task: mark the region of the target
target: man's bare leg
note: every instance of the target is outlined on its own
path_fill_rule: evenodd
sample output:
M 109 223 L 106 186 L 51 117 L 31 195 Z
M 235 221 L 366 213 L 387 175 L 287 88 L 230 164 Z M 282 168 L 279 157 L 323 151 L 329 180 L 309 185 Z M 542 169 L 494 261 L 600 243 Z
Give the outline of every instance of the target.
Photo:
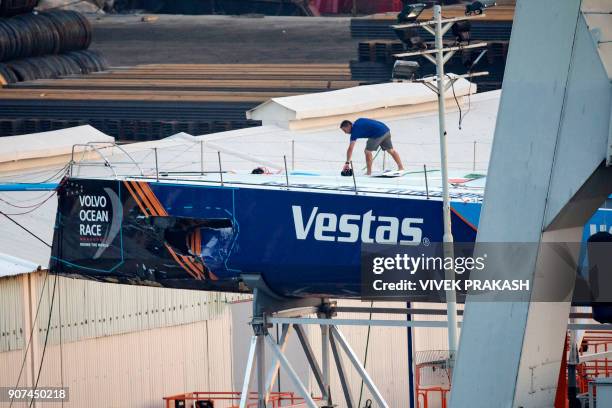
M 367 168 L 367 175 L 371 175 L 372 168 L 373 156 L 371 151 L 366 150 L 364 151 L 365 155 L 366 162 Z
M 386 152 L 390 154 L 396 163 L 398 167 L 399 172 L 400 171 L 404 170 L 403 163 L 402 165 L 401 159 L 398 153 L 393 149 L 390 149 Z

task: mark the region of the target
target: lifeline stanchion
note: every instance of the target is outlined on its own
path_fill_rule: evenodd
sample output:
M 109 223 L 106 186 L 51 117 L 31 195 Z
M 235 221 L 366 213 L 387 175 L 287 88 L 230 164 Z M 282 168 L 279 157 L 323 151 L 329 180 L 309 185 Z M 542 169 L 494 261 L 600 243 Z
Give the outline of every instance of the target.
M 218 156 L 219 170 L 221 186 L 225 185 L 224 184 L 223 177 L 222 165 L 221 158 L 221 154 L 219 150 L 218 152 Z
M 351 162 L 350 160 L 350 165 L 352 172 L 352 177 L 354 185 L 354 189 L 356 196 L 358 193 L 356 182 L 355 173 L 352 160 Z
M 204 142 L 202 141 L 200 141 L 200 169 L 201 175 L 204 175 Z
M 154 152 L 155 159 L 156 177 L 156 181 L 159 182 L 159 176 L 158 159 L 157 148 L 153 148 Z
M 425 184 L 426 190 L 426 198 L 428 199 L 430 198 L 429 195 L 428 183 L 427 172 L 426 164 L 423 165 L 424 171 Z
M 296 170 L 295 169 L 295 140 L 292 140 L 291 143 L 291 157 L 292 171 Z
M 284 160 L 284 167 L 286 179 L 286 183 L 288 189 L 289 187 L 289 180 L 288 175 L 287 162 L 286 155 L 283 156 Z
M 383 151 L 383 162 L 382 164 L 383 172 L 387 171 L 386 170 L 386 153 L 387 152 Z

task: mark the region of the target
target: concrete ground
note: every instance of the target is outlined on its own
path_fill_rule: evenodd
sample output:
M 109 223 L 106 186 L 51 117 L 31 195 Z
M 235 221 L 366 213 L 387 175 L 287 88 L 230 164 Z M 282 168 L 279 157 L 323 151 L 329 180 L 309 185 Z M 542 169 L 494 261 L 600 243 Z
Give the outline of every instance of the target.
M 124 66 L 151 63 L 346 63 L 357 56 L 357 40 L 350 38 L 350 17 L 296 17 L 224 16 L 148 15 L 158 20 L 143 23 L 141 15 L 91 15 L 94 30 L 91 49 L 102 51 L 112 66 Z

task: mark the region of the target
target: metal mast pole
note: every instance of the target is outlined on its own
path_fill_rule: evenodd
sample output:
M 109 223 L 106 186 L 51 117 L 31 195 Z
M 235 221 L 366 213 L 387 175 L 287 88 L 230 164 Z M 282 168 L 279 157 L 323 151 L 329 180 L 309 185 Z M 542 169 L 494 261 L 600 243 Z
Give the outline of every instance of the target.
M 441 165 L 443 196 L 443 221 L 444 225 L 443 246 L 443 252 L 445 259 L 448 257 L 454 258 L 453 241 L 451 226 L 450 201 L 448 183 L 447 144 L 446 138 L 445 115 L 445 85 L 443 39 L 441 6 L 435 4 L 433 12 L 435 23 L 435 36 L 436 56 L 439 122 Z M 449 365 L 453 368 L 457 347 L 457 323 L 456 294 L 454 290 L 448 290 L 446 294 L 448 325 Z M 452 267 L 445 270 L 445 279 L 450 280 L 454 280 L 454 271 Z

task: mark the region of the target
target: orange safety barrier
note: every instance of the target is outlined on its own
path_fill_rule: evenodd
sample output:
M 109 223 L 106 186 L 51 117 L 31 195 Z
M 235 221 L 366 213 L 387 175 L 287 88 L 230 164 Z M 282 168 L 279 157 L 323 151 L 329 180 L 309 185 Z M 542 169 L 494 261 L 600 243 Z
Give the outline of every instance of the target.
M 166 408 L 175 408 L 176 401 L 184 401 L 184 407 L 192 406 L 195 403 L 209 401 L 215 408 L 215 402 L 226 402 L 231 403 L 230 408 L 238 408 L 237 404 L 240 400 L 241 396 L 241 392 L 190 392 L 192 393 L 179 394 L 163 398 Z M 303 398 L 297 396 L 292 392 L 270 392 L 269 407 L 274 408 L 287 408 L 296 407 L 304 403 Z M 257 408 L 257 400 L 258 394 L 255 392 L 250 392 L 247 402 L 247 408 Z M 314 400 L 320 400 L 320 397 L 315 397 Z
M 450 391 L 451 377 L 451 372 L 447 365 L 448 351 L 433 350 L 421 352 L 421 356 L 417 355 L 417 359 L 423 359 L 424 361 L 415 365 L 416 401 L 418 408 L 428 408 L 430 402 L 433 394 L 438 394 L 441 402 L 441 408 L 447 408 L 447 396 Z M 424 374 L 427 375 L 426 369 L 432 373 L 436 371 L 443 372 L 445 379 L 448 384 L 436 385 L 431 384 L 427 385 L 422 383 L 429 381 L 423 379 Z
M 581 363 L 577 365 L 577 382 L 580 393 L 588 393 L 589 385 L 596 377 L 612 377 L 612 358 L 601 358 Z M 587 331 L 583 338 L 581 346 L 581 354 L 589 354 L 605 352 L 612 350 L 612 331 Z
M 417 388 L 417 406 L 419 407 L 428 408 L 429 398 L 429 393 L 439 393 L 441 400 L 441 408 L 447 408 L 447 395 L 450 389 L 441 387 L 428 387 L 424 388 Z M 422 406 L 421 403 L 421 397 L 422 399 Z

